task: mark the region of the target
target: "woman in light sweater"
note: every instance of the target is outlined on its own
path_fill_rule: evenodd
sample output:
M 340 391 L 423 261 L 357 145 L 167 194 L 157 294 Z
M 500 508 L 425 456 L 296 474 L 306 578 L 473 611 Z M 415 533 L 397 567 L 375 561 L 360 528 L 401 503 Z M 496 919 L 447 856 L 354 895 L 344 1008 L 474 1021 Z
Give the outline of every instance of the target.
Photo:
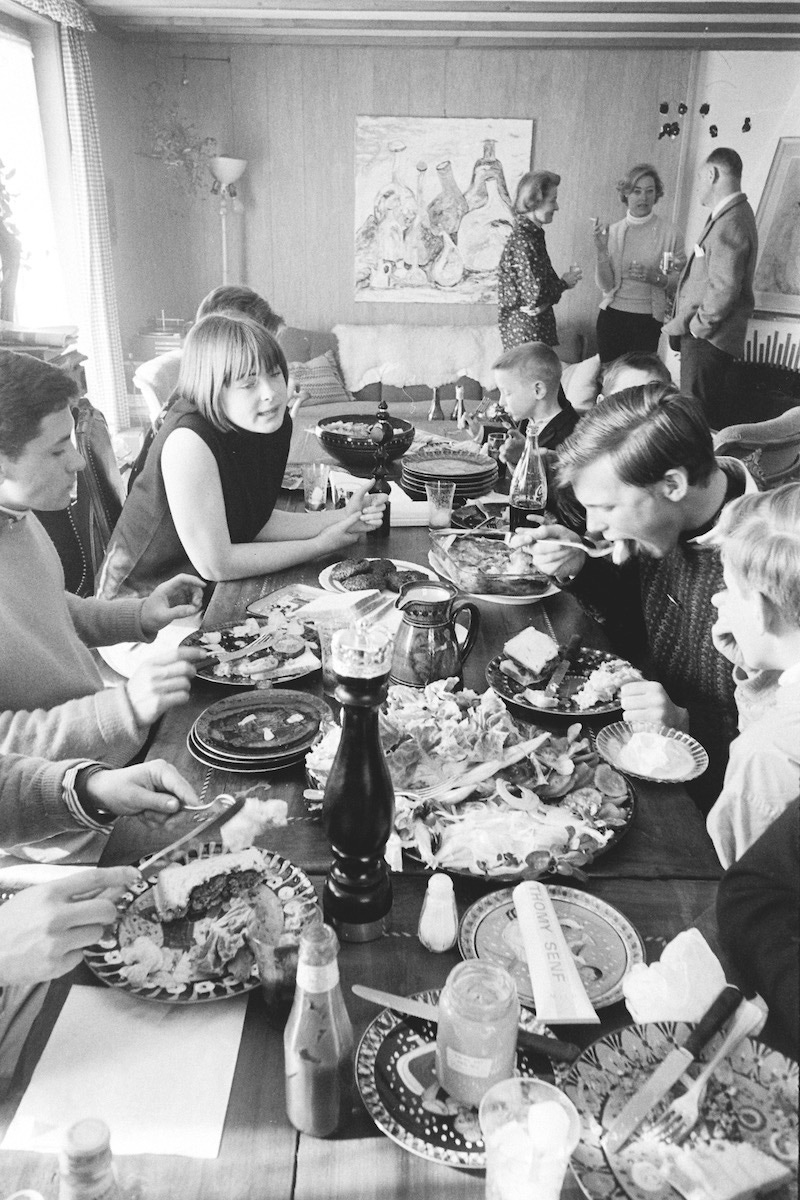
M 652 164 L 642 163 L 632 167 L 616 186 L 627 212 L 623 219 L 609 226 L 602 224 L 599 217 L 593 218 L 596 255 L 596 281 L 603 293 L 597 323 L 597 343 L 601 363 L 606 364 L 631 351 L 654 353 L 657 349 L 662 326 L 667 316 L 668 299 L 685 259 L 682 236 L 675 227 L 655 214 L 654 207 L 665 192 L 660 176 Z M 668 271 L 663 271 L 665 251 L 672 255 Z

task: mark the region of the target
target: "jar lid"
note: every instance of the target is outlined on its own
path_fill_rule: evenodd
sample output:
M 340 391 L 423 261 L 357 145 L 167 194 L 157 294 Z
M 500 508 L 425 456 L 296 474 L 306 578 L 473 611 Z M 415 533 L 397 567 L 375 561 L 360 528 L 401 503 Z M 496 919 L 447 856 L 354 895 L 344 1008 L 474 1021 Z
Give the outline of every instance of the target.
M 513 1005 L 518 1003 L 516 985 L 511 975 L 504 967 L 477 960 L 466 960 L 452 969 L 446 981 L 445 990 L 451 997 L 460 1014 L 467 1019 L 478 1020 L 492 1020 L 507 1012 Z
M 62 1152 L 72 1160 L 92 1158 L 108 1150 L 110 1143 L 110 1132 L 108 1126 L 101 1118 L 85 1118 L 76 1122 L 66 1130 L 62 1144 Z

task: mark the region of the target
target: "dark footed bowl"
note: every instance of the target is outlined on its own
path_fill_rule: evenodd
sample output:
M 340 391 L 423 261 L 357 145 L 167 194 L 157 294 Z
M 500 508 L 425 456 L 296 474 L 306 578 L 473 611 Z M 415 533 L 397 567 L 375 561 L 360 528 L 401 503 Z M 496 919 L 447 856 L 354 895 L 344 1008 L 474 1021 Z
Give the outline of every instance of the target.
M 343 466 L 359 474 L 370 475 L 374 467 L 377 447 L 366 431 L 374 422 L 369 416 L 343 414 L 318 420 L 315 432 L 325 449 Z M 397 460 L 411 447 L 415 434 L 414 426 L 408 420 L 388 415 L 386 419 L 391 424 L 395 432 L 387 444 L 386 451 L 387 462 Z M 343 423 L 365 427 L 365 431 L 350 433 L 329 428 Z

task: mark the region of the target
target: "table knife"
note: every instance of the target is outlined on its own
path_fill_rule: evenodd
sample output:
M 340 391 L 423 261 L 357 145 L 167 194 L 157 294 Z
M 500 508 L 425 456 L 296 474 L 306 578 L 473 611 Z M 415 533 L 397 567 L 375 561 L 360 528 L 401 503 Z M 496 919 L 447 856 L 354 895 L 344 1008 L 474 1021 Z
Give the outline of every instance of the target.
M 354 984 L 351 989 L 356 995 L 377 1005 L 390 1008 L 394 1011 L 438 1024 L 438 1005 L 402 996 L 360 985 Z M 517 1037 L 518 1044 L 523 1048 L 545 1056 L 551 1060 L 568 1064 L 573 1062 L 581 1053 L 580 1048 L 573 1044 L 520 1028 Z
M 580 646 L 580 634 L 572 636 L 566 645 L 560 658 L 544 690 L 546 696 L 556 696 L 561 685 L 572 664 L 575 653 Z
M 247 795 L 241 794 L 232 804 L 227 806 L 202 822 L 194 826 L 191 830 L 139 864 L 137 868 L 143 876 L 147 876 L 154 865 L 169 854 L 184 845 L 196 839 L 217 824 L 224 824 L 243 807 Z
M 717 997 L 681 1046 L 673 1049 L 656 1069 L 647 1081 L 625 1105 L 617 1117 L 611 1122 L 602 1138 L 601 1144 L 607 1153 L 613 1153 L 622 1148 L 649 1113 L 668 1093 L 711 1038 L 738 1007 L 743 998 L 742 993 L 735 987 L 728 985 Z

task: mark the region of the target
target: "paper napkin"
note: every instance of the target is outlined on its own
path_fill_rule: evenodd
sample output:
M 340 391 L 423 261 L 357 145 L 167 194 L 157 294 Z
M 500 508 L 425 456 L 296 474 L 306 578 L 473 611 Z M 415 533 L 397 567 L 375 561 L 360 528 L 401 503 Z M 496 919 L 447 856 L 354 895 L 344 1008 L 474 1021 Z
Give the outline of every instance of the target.
M 114 989 L 73 986 L 0 1148 L 57 1153 L 62 1129 L 85 1116 L 101 1117 L 111 1129 L 114 1154 L 169 1154 L 211 1159 L 218 1155 L 248 998 L 241 997 L 216 1004 L 181 1006 L 147 1002 Z
M 642 963 L 634 964 L 622 982 L 626 1005 L 631 1015 L 638 1024 L 665 1020 L 698 1021 L 727 983 L 722 966 L 699 930 L 693 928 L 681 932 L 665 946 L 659 961 L 648 966 Z

